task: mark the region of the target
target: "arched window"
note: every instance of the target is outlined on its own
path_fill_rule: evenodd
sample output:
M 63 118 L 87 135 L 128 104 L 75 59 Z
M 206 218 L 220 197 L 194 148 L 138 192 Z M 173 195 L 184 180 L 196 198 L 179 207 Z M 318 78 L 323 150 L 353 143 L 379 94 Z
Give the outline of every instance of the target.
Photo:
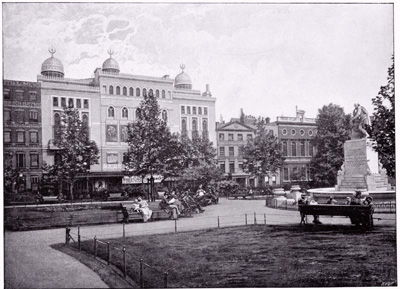
M 154 89 L 150 89 L 149 91 L 149 95 L 153 96 L 154 95 L 153 90 Z
M 114 89 L 112 85 L 110 85 L 109 90 L 109 94 L 112 94 L 110 95 L 114 94 Z
M 197 119 L 193 119 L 192 122 L 192 138 L 194 138 L 198 137 L 198 130 Z
M 136 116 L 136 119 L 139 119 L 140 113 L 140 108 L 137 108 L 135 112 Z
M 129 90 L 129 95 L 132 96 L 134 95 L 134 90 L 131 86 Z
M 114 118 L 115 116 L 115 112 L 114 107 L 109 107 L 108 110 L 108 117 L 110 118 Z
M 282 142 L 282 154 L 283 156 L 287 156 L 288 154 L 288 149 L 287 142 Z
M 143 96 L 147 96 L 147 91 L 144 87 L 143 90 Z
M 162 90 L 162 98 L 165 98 L 165 90 Z
M 127 89 L 124 85 L 123 90 L 123 95 L 125 95 L 126 97 L 127 93 Z
M 181 126 L 182 135 L 185 136 L 187 135 L 187 125 L 186 118 L 183 118 L 181 122 L 182 123 Z
M 156 98 L 159 98 L 160 96 L 159 90 L 157 88 L 156 93 Z
M 162 118 L 166 123 L 168 121 L 168 117 L 167 112 L 168 111 L 164 110 L 162 112 Z
M 305 156 L 305 142 L 303 141 L 301 142 L 300 143 L 300 154 L 301 156 Z
M 119 95 L 121 94 L 120 88 L 118 85 L 116 88 L 116 94 Z
M 292 156 L 297 156 L 296 143 L 297 142 L 292 142 L 291 146 L 292 150 Z
M 61 120 L 60 115 L 59 113 L 55 113 L 54 116 L 54 134 L 54 139 L 56 140 L 60 140 L 61 138 Z
M 138 88 L 136 88 L 136 96 L 140 96 L 140 89 Z
M 203 119 L 202 124 L 202 130 L 203 138 L 208 138 L 208 123 L 206 119 Z
M 125 107 L 123 107 L 122 110 L 122 118 L 128 118 L 128 109 Z

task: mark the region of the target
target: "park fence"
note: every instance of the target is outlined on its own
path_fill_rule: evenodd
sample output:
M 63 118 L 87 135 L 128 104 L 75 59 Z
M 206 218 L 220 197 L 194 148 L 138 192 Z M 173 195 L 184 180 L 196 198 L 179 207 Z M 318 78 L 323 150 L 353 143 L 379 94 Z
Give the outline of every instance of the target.
M 139 258 L 127 250 L 124 241 L 119 241 L 120 238 L 124 239 L 128 237 L 138 236 L 127 232 L 126 226 L 123 222 L 122 227 L 119 231 L 111 233 L 98 234 L 92 237 L 84 236 L 81 231 L 81 227 L 74 228 L 66 227 L 65 232 L 65 245 L 69 246 L 77 250 L 87 252 L 94 255 L 93 257 L 101 260 L 108 265 L 114 265 L 120 272 L 122 276 L 128 280 L 132 280 L 141 288 L 167 288 L 169 283 L 169 275 L 168 271 L 155 265 L 148 264 L 143 258 Z M 244 225 L 267 225 L 267 218 L 266 214 L 259 214 L 255 213 L 241 215 L 218 217 L 215 218 L 214 228 L 230 227 Z M 174 220 L 173 226 L 159 230 L 155 229 L 140 231 L 145 234 L 139 236 L 144 236 L 147 234 L 172 233 L 184 232 L 202 229 L 211 229 L 209 224 L 200 229 L 197 225 L 194 229 L 192 225 L 179 225 L 178 221 Z M 98 238 L 102 236 L 105 238 Z M 117 238 L 117 240 L 112 239 Z

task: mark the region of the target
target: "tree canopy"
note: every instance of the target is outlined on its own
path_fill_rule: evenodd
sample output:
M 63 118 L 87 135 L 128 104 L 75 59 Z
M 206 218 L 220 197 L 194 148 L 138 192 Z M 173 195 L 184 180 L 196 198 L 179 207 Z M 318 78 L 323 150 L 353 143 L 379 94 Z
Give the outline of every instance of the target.
M 394 62 L 388 70 L 387 85 L 381 87 L 377 96 L 371 100 L 374 106 L 374 110 L 371 125 L 366 127 L 366 129 L 372 140 L 376 141 L 374 148 L 378 154 L 379 160 L 383 167 L 387 172 L 388 176 L 395 178 L 395 94 L 394 71 Z
M 89 140 L 89 126 L 81 120 L 79 116 L 79 110 L 65 107 L 61 117 L 60 138 L 55 140 L 55 144 L 58 148 L 56 152 L 55 161 L 53 165 L 47 167 L 48 173 L 56 178 L 59 183 L 65 183 L 69 185 L 71 200 L 73 197 L 73 188 L 79 174 L 84 174 L 88 173 L 90 166 L 98 163 L 99 155 L 98 157 L 99 151 L 95 142 Z
M 243 168 L 244 172 L 249 173 L 253 176 L 270 176 L 276 174 L 283 164 L 284 158 L 282 157 L 281 146 L 276 136 L 273 135 L 267 131 L 265 126 L 267 122 L 265 118 L 259 118 L 256 123 L 255 139 L 249 140 L 243 149 L 243 160 L 244 158 Z
M 350 119 L 350 115 L 345 113 L 342 107 L 331 103 L 328 105 L 324 105 L 319 111 L 316 121 L 318 131 L 316 136 L 311 140 L 311 144 L 315 147 L 317 151 L 310 164 L 314 183 L 314 186 L 327 187 L 334 186 L 336 183 L 337 172 L 341 167 L 344 161 L 344 142 L 350 139 L 351 130 Z

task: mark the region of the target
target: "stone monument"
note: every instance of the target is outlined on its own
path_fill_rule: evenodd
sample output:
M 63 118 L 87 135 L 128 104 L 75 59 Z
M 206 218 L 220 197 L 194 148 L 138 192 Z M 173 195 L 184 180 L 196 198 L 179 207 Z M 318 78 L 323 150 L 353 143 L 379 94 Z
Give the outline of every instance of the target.
M 338 172 L 336 190 L 341 191 L 353 191 L 361 189 L 369 191 L 386 190 L 391 189 L 388 185 L 388 179 L 385 171 L 380 164 L 378 158 L 378 154 L 372 148 L 374 142 L 368 139 L 368 134 L 364 128 L 364 124 L 369 124 L 369 118 L 367 110 L 359 104 L 355 104 L 355 108 L 351 120 L 353 126 L 352 130 L 351 139 L 344 143 L 344 163 Z

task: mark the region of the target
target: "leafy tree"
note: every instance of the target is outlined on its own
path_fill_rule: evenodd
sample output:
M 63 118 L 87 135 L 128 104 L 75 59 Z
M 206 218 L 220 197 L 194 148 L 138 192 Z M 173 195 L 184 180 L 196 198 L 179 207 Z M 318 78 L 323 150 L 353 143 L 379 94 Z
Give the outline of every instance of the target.
M 61 118 L 60 138 L 55 140 L 55 144 L 58 148 L 55 158 L 55 163 L 47 168 L 49 175 L 53 176 L 57 179 L 58 183 L 66 184 L 69 188 L 70 198 L 73 199 L 73 190 L 78 174 L 85 174 L 89 172 L 90 165 L 97 164 L 99 151 L 95 142 L 89 140 L 89 135 L 88 126 L 80 120 L 78 109 L 64 108 Z
M 182 171 L 185 160 L 186 153 L 186 144 L 181 142 L 178 134 L 173 134 L 170 132 L 166 122 L 160 117 L 161 111 L 156 98 L 151 92 L 141 101 L 136 121 L 128 125 L 128 137 L 127 142 L 129 146 L 123 162 L 125 166 L 125 174 L 132 175 L 161 174 L 164 178 L 177 175 Z M 151 183 L 151 193 L 153 196 L 154 183 Z
M 345 113 L 342 107 L 331 103 L 331 104 L 323 106 L 319 111 L 316 121 L 318 131 L 316 136 L 311 140 L 311 144 L 316 148 L 317 152 L 313 157 L 310 164 L 314 183 L 315 186 L 326 187 L 334 186 L 336 183 L 337 172 L 341 167 L 344 161 L 344 142 L 350 139 L 351 128 L 350 121 L 350 115 Z
M 376 143 L 373 148 L 378 154 L 379 160 L 383 167 L 386 169 L 388 176 L 395 178 L 395 103 L 394 62 L 388 70 L 388 85 L 382 86 L 377 96 L 371 100 L 375 107 L 371 124 L 371 126 L 367 126 L 366 129 L 372 139 L 376 141 Z
M 249 173 L 253 176 L 271 176 L 277 173 L 277 172 L 282 166 L 284 159 L 282 156 L 281 147 L 276 137 L 267 132 L 265 126 L 267 122 L 265 118 L 259 118 L 256 123 L 256 135 L 254 140 L 249 140 L 243 149 L 243 160 L 244 158 L 243 168 L 244 172 Z

